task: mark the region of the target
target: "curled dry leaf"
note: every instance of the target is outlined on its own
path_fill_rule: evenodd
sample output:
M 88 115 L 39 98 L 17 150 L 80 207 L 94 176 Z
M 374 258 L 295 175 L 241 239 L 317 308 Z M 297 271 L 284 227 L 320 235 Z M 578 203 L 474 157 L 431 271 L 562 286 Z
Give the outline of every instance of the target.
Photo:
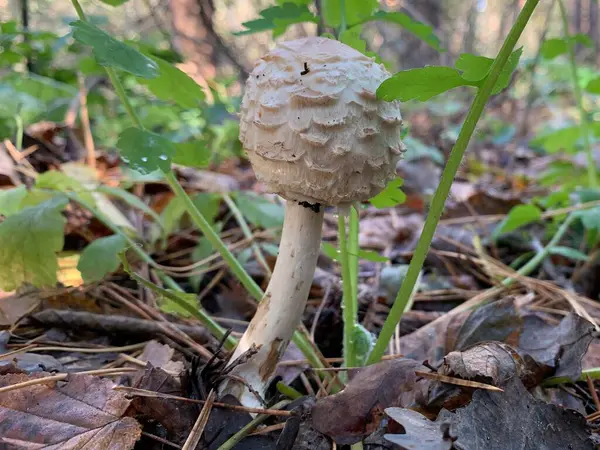
M 95 450 L 109 449 L 114 450 L 132 449 L 141 434 L 140 424 L 133 418 L 123 416 L 130 403 L 122 393 L 113 390 L 114 383 L 110 380 L 91 376 L 73 374 L 64 382 L 55 382 L 34 385 L 0 394 L 0 448 L 25 448 L 51 450 L 85 448 L 93 441 Z M 22 374 L 8 374 L 0 377 L 0 387 L 6 386 L 34 379 L 35 377 Z
M 384 412 L 405 429 L 403 434 L 388 434 L 384 435 L 385 439 L 408 450 L 449 450 L 452 446 L 452 440 L 449 435 L 449 427 L 447 423 L 432 422 L 418 412 L 412 410 L 401 408 L 387 408 Z
M 422 365 L 414 360 L 400 358 L 382 362 L 365 368 L 355 375 L 345 389 L 339 393 L 318 400 L 312 411 L 312 426 L 318 431 L 331 437 L 340 445 L 345 445 L 357 442 L 377 428 L 382 417 L 384 409 L 390 407 L 409 407 L 423 404 L 429 383 L 428 379 L 420 379 L 416 376 L 415 371 L 427 371 Z

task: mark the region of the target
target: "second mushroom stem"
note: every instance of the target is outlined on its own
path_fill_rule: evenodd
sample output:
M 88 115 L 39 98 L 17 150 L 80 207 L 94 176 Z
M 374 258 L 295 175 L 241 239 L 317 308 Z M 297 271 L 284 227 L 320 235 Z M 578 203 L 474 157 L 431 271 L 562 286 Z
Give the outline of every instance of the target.
M 221 391 L 234 395 L 245 406 L 257 405 L 262 406 L 256 394 L 263 395 L 274 374 L 279 360 L 296 328 L 300 324 L 311 286 L 320 249 L 324 213 L 322 208 L 312 208 L 300 205 L 295 202 L 287 201 L 285 217 L 278 256 L 272 276 L 263 298 L 247 330 L 241 339 L 230 361 L 230 365 L 254 347 L 257 352 L 234 368 L 232 373 L 243 379 L 247 385 L 242 385 L 233 379 L 227 382 Z

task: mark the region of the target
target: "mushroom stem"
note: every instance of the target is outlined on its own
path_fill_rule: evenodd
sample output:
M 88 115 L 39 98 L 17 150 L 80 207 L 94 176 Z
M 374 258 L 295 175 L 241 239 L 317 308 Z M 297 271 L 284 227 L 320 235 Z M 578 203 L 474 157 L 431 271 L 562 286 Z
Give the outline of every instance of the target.
M 286 348 L 291 337 L 301 320 L 311 286 L 320 249 L 324 211 L 318 204 L 312 207 L 308 205 L 304 206 L 294 201 L 287 201 L 284 223 L 278 256 L 272 276 L 264 296 L 254 316 L 230 360 L 230 366 L 238 358 L 254 347 L 259 351 L 231 370 L 234 377 L 227 379 L 221 387 L 221 394 L 233 394 L 244 406 L 263 407 L 256 393 L 263 397 L 267 387 L 274 374 L 279 360 Z M 246 384 L 241 383 L 234 378 L 241 378 Z

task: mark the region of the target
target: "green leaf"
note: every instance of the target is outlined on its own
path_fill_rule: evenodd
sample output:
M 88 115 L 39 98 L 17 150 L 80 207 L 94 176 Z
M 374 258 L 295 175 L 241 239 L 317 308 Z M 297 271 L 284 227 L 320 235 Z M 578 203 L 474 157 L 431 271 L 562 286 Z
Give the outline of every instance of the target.
M 503 233 L 509 232 L 523 226 L 541 219 L 541 210 L 534 205 L 530 204 L 518 205 L 512 208 L 505 219 L 498 225 L 494 231 L 493 235 L 497 236 Z
M 460 86 L 473 85 L 473 83 L 467 81 L 461 76 L 457 70 L 449 67 L 441 66 L 427 66 L 429 67 L 406 70 L 396 73 L 390 78 L 384 81 L 377 90 L 377 98 L 387 101 L 398 100 L 405 102 L 411 100 L 425 101 L 442 93 Z
M 543 148 L 546 152 L 552 153 L 563 150 L 570 153 L 574 153 L 578 151 L 578 143 L 582 137 L 581 127 L 577 126 L 572 126 L 549 132 L 536 137 L 529 142 L 531 146 Z
M 579 217 L 583 225 L 586 230 L 593 230 L 600 231 L 600 207 L 595 207 L 590 209 L 580 211 L 576 213 Z
M 403 140 L 403 142 L 406 146 L 406 152 L 404 155 L 404 161 L 411 161 L 423 158 L 427 158 L 440 165 L 444 165 L 445 160 L 442 152 L 436 148 L 425 144 L 420 140 L 411 136 L 406 136 Z
M 423 41 L 431 47 L 441 52 L 447 51 L 442 47 L 439 38 L 436 36 L 432 27 L 421 22 L 415 20 L 403 13 L 397 12 L 378 11 L 368 20 L 377 20 L 389 22 L 399 25 L 407 31 Z
M 193 142 L 177 143 L 175 144 L 176 152 L 173 158 L 173 163 L 185 166 L 197 168 L 204 168 L 208 166 L 212 157 L 212 152 L 207 142 L 201 141 L 191 141 Z
M 0 191 L 0 215 L 6 216 L 10 216 L 19 212 L 22 208 L 22 202 L 27 195 L 27 188 L 23 185 L 14 188 L 1 190 Z
M 130 0 L 100 0 L 101 2 L 111 6 L 119 6 L 124 4 L 128 2 Z
M 600 95 L 600 76 L 589 81 L 585 88 L 586 91 L 593 94 Z
M 360 324 L 355 324 L 352 331 L 351 340 L 352 345 L 354 348 L 354 353 L 356 357 L 358 367 L 364 366 L 368 359 L 374 345 L 375 340 L 373 334 Z
M 245 35 L 259 32 L 273 30 L 273 37 L 277 37 L 284 33 L 289 25 L 305 22 L 310 22 L 317 23 L 318 19 L 308 10 L 307 6 L 293 3 L 285 3 L 280 6 L 275 6 L 265 9 L 260 12 L 261 18 L 241 24 L 247 29 L 233 34 L 236 35 Z
M 339 36 L 339 41 L 363 53 L 367 52 L 366 51 L 366 42 L 361 38 L 362 26 L 356 26 L 343 31 Z
M 479 86 L 483 85 L 484 80 L 488 75 L 491 68 L 495 60 L 491 58 L 464 53 L 460 55 L 459 59 L 455 62 L 455 68 L 461 71 L 461 77 L 471 84 L 475 83 Z M 500 74 L 491 94 L 497 94 L 508 86 L 511 77 L 518 64 L 523 51 L 522 47 L 512 52 Z
M 180 223 L 186 213 L 186 207 L 184 201 L 179 197 L 173 197 L 162 212 L 160 216 L 160 221 L 163 226 L 163 230 L 162 237 L 165 238 L 174 232 L 179 229 Z M 220 194 L 210 193 L 200 193 L 191 198 L 193 202 L 209 224 L 214 225 L 215 219 L 218 213 L 221 199 Z
M 307 6 L 312 3 L 312 0 L 276 0 L 276 4 L 280 6 L 282 6 L 286 3 L 291 3 L 300 6 Z
M 563 256 L 570 259 L 580 261 L 588 261 L 588 255 L 578 250 L 569 247 L 559 246 L 554 247 L 550 248 L 550 253 L 554 255 L 558 255 Z
M 493 89 L 492 94 L 496 94 L 500 92 L 508 86 L 510 82 L 511 77 L 513 73 L 516 69 L 519 63 L 521 56 L 523 52 L 523 47 L 521 47 L 516 50 L 512 52 L 503 68 Z
M 140 210 L 149 216 L 153 218 L 156 222 L 160 224 L 161 220 L 160 216 L 137 196 L 121 188 L 117 187 L 113 187 L 102 185 L 97 188 L 97 191 L 116 197 L 122 200 L 131 206 Z
M 91 46 L 98 63 L 104 66 L 120 69 L 139 77 L 146 78 L 153 78 L 159 76 L 159 68 L 155 62 L 133 48 L 114 38 L 98 28 L 88 23 L 78 20 L 70 24 L 73 30 L 73 38 L 78 42 L 85 45 Z
M 184 293 L 173 290 L 168 290 L 169 293 L 177 297 L 181 301 L 177 302 L 167 296 L 159 295 L 157 299 L 158 306 L 163 312 L 177 315 L 183 317 L 191 317 L 195 315 L 190 311 L 199 309 L 197 298 L 197 294 L 189 293 Z
M 344 0 L 345 6 L 346 24 L 352 25 L 360 23 L 369 18 L 376 10 L 379 4 L 378 0 Z
M 191 255 L 193 262 L 197 262 L 205 259 L 212 255 L 215 251 L 212 245 L 205 237 L 200 237 L 198 242 Z M 190 277 L 190 282 L 194 290 L 198 290 L 201 282 L 205 274 L 201 273 L 200 274 L 194 275 Z M 195 268 L 196 271 L 206 268 L 209 264 L 203 264 Z
M 392 207 L 402 203 L 406 200 L 406 195 L 401 191 L 400 187 L 403 183 L 403 179 L 399 177 L 388 183 L 385 189 L 377 195 L 370 199 L 369 202 L 375 207 L 379 209 L 383 208 Z
M 235 196 L 235 202 L 246 219 L 252 224 L 257 227 L 268 229 L 269 228 L 279 228 L 283 225 L 284 213 L 284 209 L 282 205 L 273 203 L 260 196 L 252 193 L 238 192 Z
M 28 283 L 40 288 L 48 286 L 55 287 L 57 280 L 56 273 L 58 269 L 57 257 L 56 253 L 62 250 L 64 243 L 64 226 L 66 221 L 61 212 L 67 205 L 68 199 L 61 195 L 33 207 L 26 208 L 16 214 L 8 216 L 0 226 L 0 289 L 7 291 L 15 290 L 24 283 Z
M 201 87 L 191 78 L 181 70 L 164 60 L 156 57 L 149 56 L 157 65 L 160 72 L 159 76 L 149 79 L 139 81 L 146 85 L 153 94 L 160 99 L 166 101 L 171 101 L 182 107 L 191 109 L 199 107 L 205 99 L 205 95 Z
M 102 280 L 108 274 L 115 272 L 120 265 L 119 253 L 123 251 L 127 243 L 126 239 L 120 235 L 116 234 L 111 236 L 100 238 L 95 240 L 86 247 L 81 254 L 77 268 L 80 272 L 85 283 L 90 283 Z
M 568 40 L 561 38 L 552 38 L 544 41 L 541 48 L 541 54 L 544 59 L 550 60 L 555 58 L 560 55 L 564 54 L 568 52 Z
M 335 261 L 339 261 L 339 255 L 337 247 L 328 242 L 323 242 L 321 246 L 321 248 L 324 254 L 331 259 Z
M 117 143 L 117 147 L 121 150 L 122 155 L 122 159 L 134 169 L 143 173 L 147 174 L 159 169 L 166 173 L 170 171 L 172 158 L 176 152 L 174 144 L 169 140 L 155 133 L 133 127 L 131 127 L 122 132 Z
M 95 200 L 91 192 L 83 186 L 80 182 L 75 179 L 70 177 L 64 173 L 54 170 L 50 170 L 39 175 L 36 180 L 35 185 L 36 188 L 41 189 L 53 190 L 66 193 L 70 192 L 74 193 L 83 200 L 91 205 L 95 205 Z

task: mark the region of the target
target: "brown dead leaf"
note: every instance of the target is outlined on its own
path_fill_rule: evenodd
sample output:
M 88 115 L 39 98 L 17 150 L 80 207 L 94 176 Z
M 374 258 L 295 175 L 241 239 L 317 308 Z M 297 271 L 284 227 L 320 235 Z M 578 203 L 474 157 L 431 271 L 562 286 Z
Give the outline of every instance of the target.
M 173 358 L 176 351 L 168 345 L 159 343 L 158 341 L 152 340 L 145 345 L 142 355 L 138 359 L 149 362 L 153 366 L 161 369 L 170 375 L 179 378 L 182 374 L 184 370 L 184 364 L 180 361 L 174 361 Z
M 359 240 L 359 244 L 361 248 L 366 248 L 383 250 L 393 244 L 395 250 L 412 250 L 419 236 L 419 233 L 423 223 L 422 215 L 418 214 L 410 214 L 412 215 L 396 217 L 390 215 L 369 217 L 361 220 Z
M 422 405 L 430 382 L 425 379 L 419 379 L 414 372 L 428 370 L 415 360 L 400 358 L 383 362 L 361 369 L 352 379 L 345 389 L 339 393 L 318 400 L 312 410 L 312 426 L 318 431 L 329 436 L 342 446 L 358 442 L 361 438 L 377 429 L 385 409 L 389 407 L 408 407 Z
M 23 294 L 21 295 L 13 293 L 0 292 L 0 327 L 10 327 L 20 318 L 36 306 L 42 300 L 34 293 Z
M 0 448 L 20 448 L 54 450 L 80 449 L 89 448 L 92 441 L 94 450 L 109 449 L 113 450 L 132 449 L 141 434 L 140 424 L 133 418 L 123 416 L 130 403 L 123 394 L 112 389 L 115 384 L 111 380 L 85 375 L 74 374 L 69 376 L 65 382 L 54 382 L 29 386 L 0 394 Z M 0 388 L 36 378 L 22 374 L 8 374 L 0 377 Z

